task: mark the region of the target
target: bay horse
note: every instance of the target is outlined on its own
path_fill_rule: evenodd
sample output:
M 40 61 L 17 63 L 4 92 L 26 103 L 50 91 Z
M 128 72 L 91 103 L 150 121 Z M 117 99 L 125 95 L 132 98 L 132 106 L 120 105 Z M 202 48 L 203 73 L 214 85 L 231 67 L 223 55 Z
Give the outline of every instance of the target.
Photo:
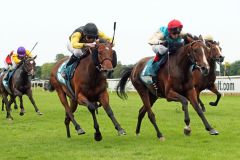
M 198 100 L 203 111 L 205 112 L 206 110 L 204 105 L 200 98 L 200 94 L 203 90 L 207 89 L 216 94 L 217 96 L 217 98 L 215 102 L 210 102 L 209 104 L 212 106 L 217 106 L 218 103 L 221 97 L 221 93 L 217 90 L 216 84 L 215 86 L 216 75 L 215 71 L 216 67 L 216 62 L 221 63 L 224 61 L 224 58 L 221 53 L 221 49 L 218 42 L 210 40 L 205 40 L 205 43 L 208 48 L 209 46 L 209 55 L 207 58 L 208 62 L 210 66 L 209 74 L 205 76 L 201 75 L 201 73 L 197 70 L 193 71 L 193 74 L 196 92 L 197 92 Z
M 86 51 L 86 54 L 84 58 L 82 58 L 80 62 L 76 68 L 73 77 L 70 82 L 75 95 L 75 99 L 71 94 L 65 85 L 64 85 L 57 80 L 57 72 L 59 68 L 67 59 L 67 58 L 60 60 L 52 69 L 49 83 L 49 87 L 50 91 L 55 89 L 56 90 L 60 100 L 65 109 L 66 115 L 64 123 L 65 123 L 67 133 L 67 137 L 70 138 L 70 131 L 69 124 L 71 120 L 78 134 L 78 135 L 85 134 L 85 132 L 80 126 L 77 122 L 74 117 L 74 112 L 76 111 L 78 104 L 81 105 L 87 106 L 88 110 L 91 112 L 94 123 L 94 127 L 96 132 L 94 134 L 94 140 L 98 141 L 102 140 L 102 136 L 99 127 L 95 113 L 95 111 L 101 104 L 112 121 L 119 135 L 124 135 L 126 134 L 124 130 L 120 125 L 116 119 L 112 110 L 109 104 L 109 96 L 107 90 L 107 83 L 106 78 L 109 72 L 113 71 L 112 61 L 113 53 L 112 47 L 113 47 L 112 43 L 107 42 L 103 43 L 96 41 L 96 46 L 92 49 L 88 48 Z M 95 49 L 97 49 L 98 53 L 95 57 L 92 51 Z M 100 64 L 96 66 L 94 59 L 98 59 L 97 60 Z M 67 96 L 70 97 L 70 106 L 67 100 Z
M 32 58 L 24 58 L 17 67 L 11 78 L 10 82 L 9 83 L 9 87 L 12 93 L 8 93 L 6 89 L 4 87 L 2 83 L 3 75 L 0 79 L 0 93 L 2 94 L 4 103 L 6 104 L 6 108 L 7 114 L 6 118 L 11 119 L 13 119 L 12 115 L 11 117 L 10 108 L 11 104 L 14 102 L 16 97 L 19 97 L 20 101 L 20 106 L 21 112 L 20 110 L 20 115 L 24 115 L 25 111 L 24 107 L 23 106 L 23 101 L 22 96 L 26 94 L 34 107 L 35 110 L 38 115 L 42 115 L 42 114 L 36 105 L 34 100 L 33 98 L 31 86 L 31 79 L 34 74 L 35 70 L 36 63 L 35 62 L 36 56 Z M 7 99 L 8 94 L 10 96 L 10 100 L 8 102 L 8 97 Z
M 188 111 L 188 99 L 203 122 L 207 131 L 212 135 L 217 135 L 218 133 L 215 129 L 211 127 L 204 115 L 198 104 L 197 94 L 194 86 L 192 74 L 192 68 L 193 64 L 196 68 L 200 69 L 202 74 L 208 74 L 209 65 L 206 58 L 205 53 L 208 52 L 208 49 L 203 42 L 199 40 L 195 41 L 189 37 L 188 38 L 191 43 L 185 45 L 178 49 L 177 53 L 170 55 L 168 61 L 162 66 L 158 72 L 157 77 L 157 89 L 156 92 L 153 86 L 149 87 L 142 81 L 140 77 L 142 72 L 145 67 L 145 64 L 149 61 L 151 57 L 147 57 L 140 60 L 135 66 L 131 68 L 127 68 L 123 74 L 117 86 L 117 93 L 119 97 L 123 99 L 127 97 L 125 91 L 125 87 L 127 82 L 129 78 L 136 89 L 142 100 L 143 104 L 139 111 L 137 127 L 136 128 L 136 134 L 139 135 L 142 120 L 146 112 L 157 133 L 157 137 L 162 141 L 165 139 L 160 131 L 156 122 L 155 116 L 151 108 L 152 106 L 159 97 L 165 98 L 169 101 L 174 101 L 182 103 L 182 108 L 184 112 L 184 121 L 186 125 L 184 129 L 184 134 L 189 136 L 191 132 L 190 123 L 190 119 Z

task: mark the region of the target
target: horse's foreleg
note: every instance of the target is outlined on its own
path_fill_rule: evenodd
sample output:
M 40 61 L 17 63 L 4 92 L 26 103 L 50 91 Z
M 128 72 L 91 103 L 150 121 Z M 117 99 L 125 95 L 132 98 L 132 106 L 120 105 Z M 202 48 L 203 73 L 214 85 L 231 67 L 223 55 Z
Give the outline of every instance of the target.
M 217 95 L 217 98 L 215 102 L 210 102 L 209 104 L 212 106 L 217 106 L 218 103 L 221 97 L 221 92 L 220 94 L 216 87 L 214 83 L 209 89 L 211 91 Z
M 217 135 L 218 133 L 218 131 L 217 131 L 211 127 L 204 115 L 204 114 L 200 108 L 198 104 L 197 97 L 197 95 L 195 90 L 194 88 L 190 90 L 189 90 L 187 94 L 187 96 L 193 107 L 198 114 L 200 118 L 201 118 L 206 129 L 211 135 Z
M 41 113 L 37 106 L 36 105 L 36 104 L 33 98 L 32 94 L 32 90 L 30 88 L 27 93 L 27 95 L 29 99 L 34 107 L 34 108 L 38 115 L 42 115 L 44 113 Z
M 197 98 L 201 108 L 203 112 L 206 112 L 206 109 L 203 102 L 201 101 L 200 96 L 199 94 Z
M 60 100 L 65 109 L 66 114 L 65 123 L 67 131 L 67 136 L 70 137 L 70 129 L 69 131 L 66 124 L 68 123 L 68 118 L 70 119 L 75 127 L 76 130 L 79 135 L 84 134 L 85 132 L 76 121 L 74 118 L 74 116 L 69 106 L 66 95 L 63 90 L 57 89 L 57 92 Z
M 4 100 L 2 98 L 2 111 L 4 111 Z
M 186 127 L 184 127 L 184 134 L 186 135 L 190 135 L 191 131 L 190 124 L 190 119 L 188 109 L 188 102 L 187 98 L 181 95 L 174 91 L 175 90 L 170 89 L 168 93 L 166 95 L 166 99 L 169 101 L 176 101 L 181 103 L 182 105 L 182 109 L 184 112 L 184 121 L 186 125 Z
M 20 104 L 20 109 L 21 109 L 19 114 L 22 116 L 24 115 L 25 111 L 23 105 L 23 101 L 22 96 L 19 96 Z
M 102 140 L 102 136 L 100 130 L 99 129 L 99 125 L 97 121 L 96 115 L 95 114 L 95 110 L 93 110 L 89 109 L 90 113 L 91 112 L 94 124 L 94 127 L 96 132 L 94 134 L 94 139 L 97 141 L 101 141 Z
M 109 96 L 107 92 L 107 91 L 103 92 L 99 97 L 99 101 L 102 105 L 105 111 L 109 117 L 112 121 L 114 125 L 116 130 L 118 130 L 118 134 L 121 135 L 125 135 L 126 133 L 124 129 L 122 128 L 121 127 L 117 120 L 116 119 L 112 110 L 109 104 Z
M 15 110 L 18 109 L 18 106 L 16 102 L 16 99 L 14 99 L 14 108 Z

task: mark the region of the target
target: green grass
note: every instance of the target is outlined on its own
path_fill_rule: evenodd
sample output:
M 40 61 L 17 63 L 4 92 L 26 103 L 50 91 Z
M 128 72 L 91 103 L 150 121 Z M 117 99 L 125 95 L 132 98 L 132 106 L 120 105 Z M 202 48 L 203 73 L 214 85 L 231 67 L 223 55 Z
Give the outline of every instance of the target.
M 234 160 L 238 160 L 240 156 L 240 107 L 239 105 L 240 97 L 236 96 L 226 96 L 221 99 L 218 107 L 209 107 L 208 102 L 215 100 L 215 96 L 202 96 L 203 103 L 205 102 L 207 111 L 205 115 L 212 126 L 221 133 L 217 136 L 210 136 L 204 127 L 200 119 L 190 105 L 189 107 L 192 133 L 189 137 L 184 136 L 183 132 L 184 122 L 180 104 L 161 99 L 155 104 L 153 108 L 159 127 L 166 139 L 163 143 L 156 138 L 156 133 L 147 116 L 143 120 L 140 137 L 135 135 L 135 130 L 139 108 L 142 104 L 139 96 L 135 93 L 128 94 L 128 101 L 123 101 L 114 93 L 110 93 L 110 103 L 117 119 L 121 125 L 127 132 L 127 136 L 117 136 L 117 132 L 104 110 L 101 107 L 97 116 L 103 138 L 101 142 L 96 142 L 93 137 L 94 131 L 92 118 L 86 107 L 80 106 L 75 114 L 75 116 L 78 122 L 86 132 L 87 134 L 78 136 L 71 123 L 71 138 L 67 139 L 64 121 L 65 112 L 55 92 L 51 93 L 38 90 L 34 92 L 35 101 L 44 115 L 38 117 L 26 96 L 24 100 L 25 108 L 27 113 L 23 116 L 19 116 L 19 111 L 13 110 L 12 114 L 14 121 L 5 120 L 6 112 L 0 112 L 0 160 L 12 160 L 19 159 L 30 160 L 34 159 L 45 160 L 47 159 L 56 160 L 68 159 L 66 160 L 92 159 L 113 160 L 117 159 L 164 160 L 225 160 L 229 159 Z

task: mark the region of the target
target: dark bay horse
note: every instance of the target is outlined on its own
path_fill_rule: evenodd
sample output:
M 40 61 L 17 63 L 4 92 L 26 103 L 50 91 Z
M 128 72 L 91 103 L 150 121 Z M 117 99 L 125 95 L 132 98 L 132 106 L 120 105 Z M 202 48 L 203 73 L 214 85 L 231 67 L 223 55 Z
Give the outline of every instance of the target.
M 34 74 L 36 65 L 35 60 L 36 56 L 33 58 L 26 58 L 21 61 L 14 73 L 9 83 L 9 86 L 12 93 L 11 94 L 7 92 L 2 83 L 2 79 L 3 77 L 0 78 L 0 93 L 2 94 L 4 103 L 6 104 L 7 116 L 7 118 L 12 119 L 13 119 L 10 113 L 10 107 L 13 102 L 14 102 L 16 97 L 19 97 L 20 101 L 20 106 L 21 112 L 20 110 L 20 115 L 24 115 L 25 111 L 23 105 L 23 101 L 22 97 L 24 94 L 28 96 L 36 111 L 38 115 L 42 115 L 35 103 L 34 99 L 33 98 L 31 87 L 31 79 Z M 10 100 L 8 101 L 7 97 L 8 95 L 10 96 Z
M 50 83 L 49 89 L 56 90 L 58 94 L 60 100 L 65 109 L 66 115 L 65 120 L 65 124 L 67 133 L 67 137 L 70 137 L 70 130 L 69 126 L 70 120 L 74 125 L 76 130 L 79 135 L 84 134 L 85 132 L 76 121 L 73 114 L 77 110 L 77 104 L 87 106 L 92 115 L 95 130 L 94 137 L 96 141 L 101 141 L 102 137 L 97 120 L 95 113 L 95 110 L 98 106 L 96 104 L 100 103 L 112 121 L 119 135 L 124 135 L 125 133 L 124 129 L 122 129 L 120 125 L 116 119 L 111 108 L 109 104 L 109 96 L 107 90 L 107 83 L 106 79 L 108 72 L 113 72 L 112 60 L 113 52 L 112 48 L 112 44 L 107 42 L 105 43 L 101 43 L 97 41 L 96 47 L 92 50 L 97 49 L 98 54 L 95 58 L 91 48 L 86 51 L 86 57 L 82 59 L 76 69 L 73 77 L 71 80 L 71 85 L 75 94 L 76 98 L 72 97 L 66 86 L 60 83 L 57 79 L 57 73 L 58 69 L 66 60 L 66 58 L 60 61 L 56 64 L 52 70 L 50 79 Z M 94 59 L 98 59 L 99 64 L 97 68 L 95 62 L 94 64 Z M 67 96 L 70 97 L 70 106 L 67 100 Z
M 205 107 L 199 96 L 200 96 L 201 91 L 207 89 L 211 91 L 217 95 L 217 98 L 215 102 L 210 102 L 209 104 L 212 106 L 217 106 L 218 103 L 221 97 L 221 92 L 220 94 L 215 85 L 216 75 L 215 71 L 216 67 L 216 62 L 221 63 L 224 61 L 224 58 L 221 53 L 221 49 L 218 42 L 209 40 L 208 42 L 206 39 L 205 43 L 209 49 L 209 55 L 207 58 L 208 62 L 210 66 L 209 74 L 205 76 L 204 76 L 197 70 L 193 71 L 194 83 L 196 84 L 195 87 L 197 93 L 198 99 L 199 102 L 201 107 L 204 112 L 206 111 Z
M 136 135 L 140 133 L 141 122 L 146 112 L 157 133 L 157 137 L 161 140 L 164 140 L 164 138 L 158 127 L 156 123 L 155 116 L 151 108 L 153 104 L 154 104 L 158 97 L 162 97 L 167 99 L 167 101 L 176 101 L 182 103 L 182 108 L 184 112 L 184 121 L 186 125 L 184 129 L 184 134 L 189 135 L 191 131 L 190 124 L 190 119 L 188 111 L 188 99 L 195 110 L 201 118 L 206 129 L 212 135 L 219 134 L 216 130 L 211 127 L 204 115 L 198 104 L 197 95 L 196 91 L 194 87 L 192 73 L 192 67 L 194 64 L 196 68 L 200 69 L 202 74 L 208 74 L 209 65 L 206 58 L 205 53 L 209 51 L 202 41 L 194 41 L 190 39 L 191 43 L 184 46 L 179 49 L 176 54 L 170 55 L 169 59 L 160 69 L 157 76 L 158 81 L 157 84 L 158 89 L 155 93 L 154 87 L 147 87 L 143 82 L 140 77 L 145 65 L 151 57 L 144 58 L 139 61 L 134 67 L 126 69 L 119 82 L 117 88 L 117 94 L 122 98 L 126 98 L 125 88 L 128 78 L 130 78 L 132 83 L 136 89 L 142 100 L 143 105 L 139 111 L 138 120 L 136 131 Z

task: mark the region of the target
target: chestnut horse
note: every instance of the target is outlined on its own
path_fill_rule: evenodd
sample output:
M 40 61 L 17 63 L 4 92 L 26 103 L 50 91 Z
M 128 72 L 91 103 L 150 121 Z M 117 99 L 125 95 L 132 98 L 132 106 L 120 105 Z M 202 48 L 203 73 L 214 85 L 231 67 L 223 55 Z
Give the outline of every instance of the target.
M 107 90 L 107 83 L 106 78 L 108 73 L 113 71 L 112 61 L 113 51 L 112 49 L 113 45 L 107 42 L 103 43 L 97 42 L 96 46 L 93 50 L 91 49 L 86 50 L 86 56 L 80 61 L 70 82 L 72 87 L 75 94 L 75 99 L 71 94 L 65 86 L 57 80 L 57 72 L 60 66 L 67 60 L 66 58 L 60 61 L 56 64 L 52 70 L 49 85 L 50 91 L 55 89 L 56 90 L 60 100 L 65 109 L 66 115 L 65 120 L 65 124 L 67 133 L 67 137 L 70 137 L 70 131 L 69 124 L 71 120 L 76 130 L 79 135 L 84 134 L 85 132 L 76 121 L 73 114 L 76 110 L 78 104 L 82 105 L 87 106 L 92 115 L 95 130 L 94 137 L 96 141 L 101 141 L 102 137 L 96 117 L 95 112 L 96 108 L 102 105 L 107 114 L 112 121 L 119 135 L 124 135 L 125 133 L 124 129 L 120 125 L 116 119 L 111 108 L 109 104 L 109 96 Z M 97 57 L 99 64 L 97 68 L 96 64 L 94 60 L 95 58 L 93 52 L 92 51 L 96 48 L 98 52 Z M 70 106 L 67 100 L 67 96 L 70 97 Z M 99 103 L 101 105 L 95 105 Z
M 196 84 L 195 87 L 197 93 L 198 99 L 199 102 L 201 107 L 204 112 L 206 111 L 205 107 L 199 96 L 200 96 L 200 92 L 204 90 L 205 89 L 207 89 L 211 91 L 217 95 L 217 98 L 215 102 L 210 102 L 209 104 L 212 106 L 217 106 L 218 103 L 221 97 L 221 92 L 220 94 L 215 85 L 216 75 L 215 71 L 216 67 L 216 62 L 221 63 L 224 61 L 224 58 L 221 53 L 221 49 L 218 42 L 210 40 L 206 40 L 205 43 L 209 49 L 210 50 L 209 55 L 207 58 L 208 62 L 210 66 L 210 70 L 208 75 L 206 76 L 202 76 L 200 72 L 197 70 L 193 71 L 194 83 Z
M 189 37 L 190 43 L 182 47 L 174 54 L 170 56 L 168 61 L 162 66 L 158 72 L 157 79 L 157 89 L 155 93 L 154 87 L 148 87 L 143 82 L 140 77 L 145 65 L 151 57 L 144 58 L 139 61 L 134 67 L 126 69 L 119 82 L 117 88 L 117 93 L 120 98 L 126 98 L 125 88 L 128 78 L 130 78 L 132 83 L 136 89 L 142 100 L 143 105 L 139 111 L 138 120 L 136 131 L 136 135 L 140 133 L 141 122 L 146 112 L 148 112 L 148 116 L 155 129 L 157 133 L 157 137 L 161 140 L 164 140 L 164 138 L 158 127 L 156 123 L 155 116 L 151 108 L 159 96 L 167 99 L 167 101 L 176 101 L 182 103 L 182 108 L 184 112 L 184 121 L 186 125 L 184 129 L 184 134 L 189 135 L 191 131 L 190 124 L 190 119 L 188 111 L 188 99 L 195 110 L 201 118 L 206 129 L 212 135 L 219 134 L 216 130 L 211 127 L 204 115 L 198 104 L 197 95 L 196 91 L 194 87 L 192 73 L 192 66 L 195 65 L 199 70 L 200 68 L 202 74 L 208 74 L 209 65 L 206 58 L 205 54 L 208 50 L 204 43 L 200 40 L 194 41 Z
M 33 98 L 31 86 L 31 79 L 33 75 L 34 77 L 35 71 L 35 67 L 36 65 L 35 60 L 36 56 L 33 58 L 27 58 L 23 59 L 17 67 L 13 74 L 9 83 L 9 87 L 12 93 L 8 93 L 8 92 L 4 87 L 2 83 L 3 76 L 0 77 L 0 94 L 2 94 L 3 100 L 6 105 L 7 115 L 6 117 L 9 119 L 13 119 L 10 113 L 10 107 L 13 102 L 14 102 L 16 97 L 19 97 L 20 101 L 20 106 L 21 112 L 20 110 L 20 115 L 24 115 L 25 111 L 23 105 L 23 101 L 22 97 L 24 94 L 28 96 L 29 99 L 34 107 L 35 110 L 38 115 L 42 115 L 35 103 L 34 99 Z M 10 96 L 10 100 L 8 101 L 7 97 L 8 95 Z

